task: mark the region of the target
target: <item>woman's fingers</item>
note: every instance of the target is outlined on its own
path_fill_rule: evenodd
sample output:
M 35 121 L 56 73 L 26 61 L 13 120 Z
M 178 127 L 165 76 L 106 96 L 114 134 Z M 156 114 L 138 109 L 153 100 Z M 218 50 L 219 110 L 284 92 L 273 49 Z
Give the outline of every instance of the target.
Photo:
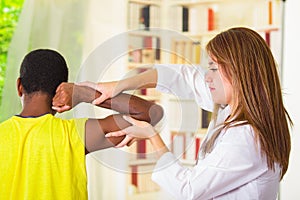
M 89 87 L 101 93 L 100 97 L 92 101 L 92 104 L 97 105 L 101 104 L 103 102 L 107 99 L 112 97 L 111 95 L 112 89 L 110 88 L 105 87 L 104 83 L 97 83 L 86 81 L 85 82 L 77 83 L 76 84 L 80 86 L 84 86 Z
M 133 143 L 137 141 L 137 138 L 132 138 L 132 140 L 130 140 L 127 144 L 127 146 L 131 146 Z
M 133 118 L 127 115 L 123 115 L 123 119 L 124 119 L 128 122 L 133 125 L 137 125 L 138 120 L 136 120 Z
M 65 106 L 56 107 L 58 106 L 52 106 L 52 109 L 55 110 L 60 113 L 66 111 L 70 110 L 71 108 L 71 106 L 63 105 Z
M 89 87 L 93 89 L 98 91 L 98 84 L 93 82 L 88 81 L 84 81 L 86 82 L 74 83 L 79 86 L 84 86 Z
M 122 136 L 127 134 L 126 131 L 126 127 L 125 129 L 118 131 L 110 132 L 105 135 L 105 137 L 117 137 Z
M 99 96 L 101 97 L 96 98 L 98 99 L 93 100 L 92 104 L 97 105 L 101 104 L 103 102 L 108 98 L 110 98 L 108 96 L 103 93 Z
M 131 136 L 127 135 L 126 136 L 118 145 L 115 146 L 118 148 L 126 146 L 133 138 Z

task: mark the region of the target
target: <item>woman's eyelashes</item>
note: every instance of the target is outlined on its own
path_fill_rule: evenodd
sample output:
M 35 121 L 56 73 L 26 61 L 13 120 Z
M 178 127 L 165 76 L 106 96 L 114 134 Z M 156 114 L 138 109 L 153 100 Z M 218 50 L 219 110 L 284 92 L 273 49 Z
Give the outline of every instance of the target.
M 214 62 L 209 62 L 208 65 L 208 69 L 214 72 L 218 70 L 218 67 L 216 63 Z

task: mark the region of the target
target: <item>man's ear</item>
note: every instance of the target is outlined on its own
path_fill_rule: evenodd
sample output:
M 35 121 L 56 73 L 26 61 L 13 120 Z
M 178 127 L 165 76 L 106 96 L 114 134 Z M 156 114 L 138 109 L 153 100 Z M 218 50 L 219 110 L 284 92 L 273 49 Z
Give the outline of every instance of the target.
M 21 97 L 23 94 L 23 87 L 21 83 L 21 79 L 19 77 L 17 80 L 17 89 L 19 97 Z

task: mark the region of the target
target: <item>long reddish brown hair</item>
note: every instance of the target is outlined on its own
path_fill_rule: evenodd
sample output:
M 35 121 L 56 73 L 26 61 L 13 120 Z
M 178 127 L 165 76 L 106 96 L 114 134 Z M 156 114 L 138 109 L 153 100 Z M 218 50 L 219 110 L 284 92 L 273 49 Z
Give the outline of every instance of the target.
M 269 168 L 274 169 L 274 164 L 278 163 L 282 169 L 281 179 L 286 172 L 288 167 L 291 144 L 289 128 L 289 122 L 292 126 L 292 122 L 284 106 L 282 96 L 281 88 L 275 60 L 270 49 L 263 38 L 256 32 L 250 29 L 242 27 L 236 28 L 232 28 L 219 34 L 209 41 L 206 48 L 208 54 L 216 60 L 226 78 L 230 81 L 234 89 L 233 94 L 234 103 L 231 109 L 231 114 L 223 124 L 222 128 L 228 128 L 232 123 L 245 121 L 252 126 L 257 141 L 261 149 L 261 153 L 266 157 Z M 216 139 L 222 130 L 218 130 L 205 145 L 203 149 L 204 153 L 210 152 Z

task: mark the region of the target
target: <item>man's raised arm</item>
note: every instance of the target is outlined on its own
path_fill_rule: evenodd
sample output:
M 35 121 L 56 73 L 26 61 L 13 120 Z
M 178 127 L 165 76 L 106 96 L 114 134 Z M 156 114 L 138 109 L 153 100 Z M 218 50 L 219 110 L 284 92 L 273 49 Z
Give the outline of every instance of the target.
M 162 107 L 152 102 L 143 99 L 136 96 L 122 93 L 110 99 L 106 100 L 98 106 L 116 111 L 120 114 L 114 114 L 102 119 L 89 119 L 86 124 L 86 148 L 88 152 L 90 152 L 114 146 L 119 143 L 124 139 L 124 136 L 120 137 L 106 139 L 104 135 L 109 132 L 120 130 L 130 126 L 130 125 L 127 121 L 123 119 L 122 115 L 129 115 L 136 119 L 146 121 L 154 125 L 160 121 L 163 116 L 163 111 Z M 90 103 L 102 94 L 88 87 L 76 85 L 72 83 L 62 83 L 58 88 L 55 96 L 53 99 L 53 108 L 59 112 L 63 112 L 72 108 L 82 102 Z

